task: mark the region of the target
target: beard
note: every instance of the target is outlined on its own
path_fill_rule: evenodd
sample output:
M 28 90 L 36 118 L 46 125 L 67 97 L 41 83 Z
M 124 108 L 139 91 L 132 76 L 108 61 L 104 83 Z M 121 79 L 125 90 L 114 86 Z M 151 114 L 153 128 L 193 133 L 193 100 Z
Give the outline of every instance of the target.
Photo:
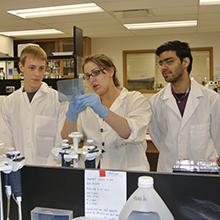
M 167 70 L 162 72 L 164 78 L 166 82 L 175 83 L 181 80 L 183 76 L 184 71 L 182 67 L 183 66 L 178 66 L 178 67 L 173 70 L 174 71 L 169 71 Z

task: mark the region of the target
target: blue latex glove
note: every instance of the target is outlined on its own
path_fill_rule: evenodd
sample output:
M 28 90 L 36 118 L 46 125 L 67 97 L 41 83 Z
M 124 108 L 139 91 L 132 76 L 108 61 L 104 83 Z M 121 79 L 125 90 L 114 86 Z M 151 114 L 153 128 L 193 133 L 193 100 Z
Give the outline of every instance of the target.
M 106 106 L 102 105 L 100 98 L 96 94 L 92 93 L 87 93 L 89 94 L 82 95 L 77 97 L 77 100 L 80 102 L 81 106 L 85 107 L 89 107 L 88 106 L 92 108 L 94 112 L 98 114 L 101 118 L 105 118 L 108 114 L 109 113 L 109 109 Z
M 77 118 L 79 113 L 85 109 L 86 107 L 87 106 L 83 106 L 79 101 L 77 97 L 81 97 L 79 96 L 73 96 L 70 101 L 69 103 L 69 107 L 67 112 L 66 115 L 67 119 L 70 121 L 75 121 Z

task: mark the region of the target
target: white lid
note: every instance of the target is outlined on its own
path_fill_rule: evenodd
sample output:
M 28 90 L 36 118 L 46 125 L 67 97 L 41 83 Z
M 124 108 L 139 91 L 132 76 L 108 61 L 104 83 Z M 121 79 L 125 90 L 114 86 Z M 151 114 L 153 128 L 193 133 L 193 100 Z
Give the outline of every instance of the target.
M 93 139 L 88 139 L 86 140 L 87 144 L 93 144 L 94 140 L 93 142 Z
M 145 188 L 152 188 L 153 186 L 153 178 L 149 176 L 140 176 L 138 179 L 138 187 Z

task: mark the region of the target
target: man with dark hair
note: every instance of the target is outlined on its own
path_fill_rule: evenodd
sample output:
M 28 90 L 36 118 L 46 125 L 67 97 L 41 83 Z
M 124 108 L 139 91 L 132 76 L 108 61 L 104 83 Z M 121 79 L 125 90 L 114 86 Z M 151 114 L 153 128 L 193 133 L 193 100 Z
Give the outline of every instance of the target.
M 158 171 L 172 171 L 173 166 L 178 159 L 202 160 L 211 160 L 216 161 L 220 153 L 220 137 L 219 133 L 220 129 L 220 119 L 219 115 L 220 111 L 220 96 L 215 92 L 206 88 L 190 78 L 190 74 L 192 67 L 192 63 L 193 59 L 191 53 L 188 43 L 183 42 L 177 41 L 170 41 L 157 48 L 156 54 L 159 58 L 159 64 L 163 76 L 168 84 L 159 92 L 151 97 L 150 102 L 153 113 L 150 125 L 150 134 L 154 143 L 158 147 L 160 154 L 158 164 Z

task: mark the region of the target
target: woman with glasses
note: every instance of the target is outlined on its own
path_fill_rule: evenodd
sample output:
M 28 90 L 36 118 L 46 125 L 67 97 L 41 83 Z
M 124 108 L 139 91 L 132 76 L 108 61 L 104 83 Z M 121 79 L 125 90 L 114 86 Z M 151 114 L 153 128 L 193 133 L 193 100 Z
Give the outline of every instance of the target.
M 120 88 L 119 83 L 116 77 L 116 67 L 110 58 L 105 55 L 104 54 L 91 56 L 86 58 L 83 65 L 84 78 L 88 83 L 94 92 L 78 96 L 71 100 L 66 116 L 66 120 L 62 132 L 62 138 L 68 138 L 68 134 L 74 131 L 80 131 L 83 135 L 85 140 L 88 139 L 93 139 L 95 145 L 103 150 L 103 156 L 101 162 L 101 168 L 110 169 L 143 170 L 149 170 L 148 162 L 145 154 L 146 146 L 146 142 L 145 137 L 151 116 L 150 106 L 144 96 L 140 93 L 135 91 L 131 92 L 124 88 Z

